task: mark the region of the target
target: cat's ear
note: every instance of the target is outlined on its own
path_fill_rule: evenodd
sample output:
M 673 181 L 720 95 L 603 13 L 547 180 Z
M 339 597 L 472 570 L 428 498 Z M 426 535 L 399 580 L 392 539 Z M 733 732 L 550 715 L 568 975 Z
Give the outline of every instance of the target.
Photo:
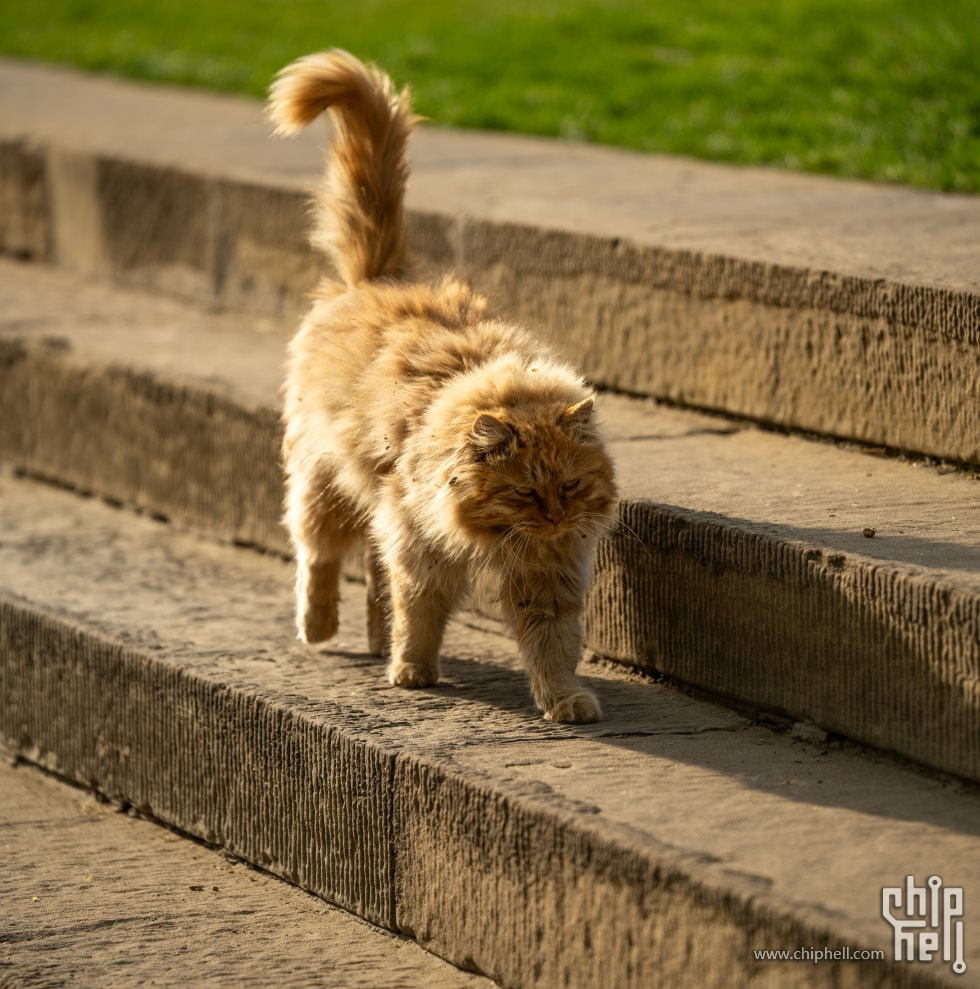
M 566 408 L 562 413 L 559 421 L 562 426 L 581 426 L 586 424 L 590 421 L 593 410 L 594 402 L 592 397 L 587 398 Z
M 479 415 L 475 421 L 470 434 L 470 439 L 473 445 L 482 450 L 490 450 L 497 449 L 509 443 L 514 435 L 512 429 L 509 425 L 492 415 L 485 413 Z

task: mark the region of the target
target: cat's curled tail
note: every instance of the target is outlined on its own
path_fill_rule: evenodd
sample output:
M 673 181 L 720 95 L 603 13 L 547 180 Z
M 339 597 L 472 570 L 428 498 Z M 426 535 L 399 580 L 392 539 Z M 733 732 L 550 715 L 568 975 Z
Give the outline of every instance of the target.
M 278 135 L 296 134 L 327 109 L 335 126 L 324 179 L 316 197 L 314 227 L 310 238 L 313 245 L 328 254 L 347 286 L 374 279 L 401 275 L 406 262 L 403 226 L 403 198 L 408 175 L 405 148 L 415 118 L 411 111 L 408 87 L 398 92 L 389 77 L 374 66 L 368 66 L 346 51 L 336 49 L 301 58 L 282 69 L 269 91 L 268 110 Z

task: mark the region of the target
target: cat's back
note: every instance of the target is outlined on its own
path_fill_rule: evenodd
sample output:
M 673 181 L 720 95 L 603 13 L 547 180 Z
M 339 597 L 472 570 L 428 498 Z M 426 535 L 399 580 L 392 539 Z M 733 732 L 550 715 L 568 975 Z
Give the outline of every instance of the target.
M 419 427 L 425 414 L 450 381 L 502 355 L 526 348 L 530 343 L 523 333 L 487 317 L 487 300 L 463 282 L 447 279 L 432 283 L 407 283 L 392 280 L 366 283 L 338 294 L 327 288 L 319 293 L 308 317 L 290 344 L 285 399 L 286 422 L 305 423 L 330 432 L 353 454 L 375 458 L 381 450 L 384 462 L 396 460 L 407 437 Z
M 287 387 L 303 387 L 306 401 L 317 391 L 329 405 L 340 399 L 339 385 L 345 405 L 352 398 L 368 399 L 382 390 L 396 396 L 400 406 L 413 405 L 412 393 L 429 393 L 450 378 L 514 349 L 524 349 L 525 335 L 487 317 L 487 300 L 464 283 L 449 279 L 433 283 L 371 282 L 339 294 L 321 292 L 305 322 L 290 344 Z

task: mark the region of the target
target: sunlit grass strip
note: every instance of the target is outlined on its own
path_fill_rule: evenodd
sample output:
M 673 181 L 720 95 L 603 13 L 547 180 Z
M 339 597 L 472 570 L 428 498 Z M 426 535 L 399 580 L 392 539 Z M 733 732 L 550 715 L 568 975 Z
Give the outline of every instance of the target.
M 906 183 L 945 190 L 980 191 L 980 9 L 974 0 L 925 4 L 917 0 L 705 0 L 696 4 L 606 0 L 450 2 L 446 0 L 360 0 L 356 3 L 262 0 L 245 4 L 223 0 L 158 0 L 151 4 L 129 0 L 31 0 L 0 5 L 0 51 L 137 77 L 261 95 L 274 71 L 299 54 L 328 46 L 344 46 L 412 83 L 420 112 L 443 124 L 551 135 L 731 162 L 759 164 Z

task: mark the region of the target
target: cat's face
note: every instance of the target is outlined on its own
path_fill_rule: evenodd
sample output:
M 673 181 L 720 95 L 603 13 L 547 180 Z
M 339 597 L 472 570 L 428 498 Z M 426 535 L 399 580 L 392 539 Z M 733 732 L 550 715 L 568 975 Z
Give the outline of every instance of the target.
M 590 398 L 574 406 L 562 405 L 485 413 L 477 418 L 468 439 L 472 460 L 469 470 L 461 472 L 454 485 L 462 523 L 470 529 L 492 536 L 508 532 L 537 540 L 551 540 L 574 532 L 586 538 L 606 525 L 616 495 L 612 464 L 590 422 L 592 403 Z

